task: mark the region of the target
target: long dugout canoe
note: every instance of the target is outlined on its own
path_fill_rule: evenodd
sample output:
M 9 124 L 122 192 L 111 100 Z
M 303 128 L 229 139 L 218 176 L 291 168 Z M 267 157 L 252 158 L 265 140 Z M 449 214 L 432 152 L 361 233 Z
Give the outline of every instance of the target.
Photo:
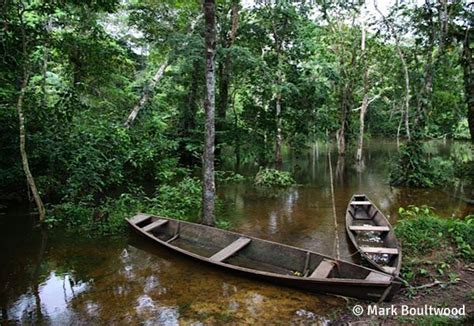
M 199 224 L 144 214 L 139 214 L 126 220 L 139 233 L 161 245 L 185 255 L 213 265 L 251 277 L 285 286 L 295 287 L 313 292 L 339 295 L 375 301 L 384 300 L 390 300 L 400 287 L 400 283 L 391 275 L 311 251 Z

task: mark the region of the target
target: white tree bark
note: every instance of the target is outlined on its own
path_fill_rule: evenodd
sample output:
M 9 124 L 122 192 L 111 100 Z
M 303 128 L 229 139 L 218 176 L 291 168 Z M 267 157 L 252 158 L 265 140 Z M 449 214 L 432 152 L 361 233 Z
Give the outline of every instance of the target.
M 158 82 L 160 81 L 164 74 L 165 70 L 168 65 L 168 60 L 166 60 L 159 68 L 151 80 L 148 86 L 148 89 L 144 91 L 138 103 L 133 108 L 124 124 L 124 128 L 129 128 L 136 118 L 139 112 L 148 101 L 150 99 L 151 93 L 155 87 Z
M 405 115 L 404 113 L 405 121 L 404 119 L 405 125 L 406 135 L 409 140 L 411 138 L 410 131 L 409 119 L 410 103 L 410 81 L 408 69 L 400 44 L 400 39 L 393 25 L 385 16 L 379 9 L 377 6 L 377 0 L 374 0 L 374 6 L 376 10 L 382 17 L 385 23 L 394 37 L 396 46 L 397 53 L 401 61 L 404 73 L 405 81 Z
M 215 140 L 215 61 L 216 43 L 215 0 L 205 0 L 203 6 L 205 21 L 206 69 L 205 67 L 206 91 L 206 97 L 204 102 L 205 116 L 205 134 L 203 158 L 203 223 L 207 225 L 213 225 L 215 222 L 214 212 L 215 202 L 215 187 L 214 164 Z

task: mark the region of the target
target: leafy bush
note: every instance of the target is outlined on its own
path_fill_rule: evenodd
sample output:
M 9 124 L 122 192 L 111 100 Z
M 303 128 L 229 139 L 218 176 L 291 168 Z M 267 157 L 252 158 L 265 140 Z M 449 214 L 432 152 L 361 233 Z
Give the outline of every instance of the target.
M 409 256 L 413 256 L 421 254 L 425 255 L 434 250 L 445 248 L 449 246 L 454 246 L 458 255 L 463 258 L 472 260 L 474 257 L 474 216 L 468 216 L 463 219 L 452 219 L 442 218 L 438 216 L 429 208 L 425 206 L 420 207 L 410 206 L 406 209 L 400 207 L 399 211 L 400 219 L 395 227 L 395 231 L 397 235 L 403 243 L 404 253 Z
M 270 187 L 288 187 L 294 185 L 295 181 L 292 176 L 290 172 L 284 171 L 280 171 L 278 170 L 265 168 L 260 170 L 256 175 L 254 181 L 255 186 Z
M 430 163 L 427 159 L 420 142 L 412 141 L 408 141 L 405 145 L 401 146 L 399 155 L 394 163 L 392 163 L 390 174 L 390 184 L 397 186 L 422 187 L 432 187 L 437 183 Z
M 50 226 L 59 225 L 64 225 L 68 228 L 94 234 L 116 234 L 123 230 L 126 225 L 124 219 L 132 216 L 138 212 L 143 212 L 175 218 L 189 220 L 197 220 L 201 207 L 201 184 L 199 180 L 187 177 L 174 185 L 163 185 L 158 188 L 155 196 L 152 198 L 147 197 L 141 189 L 136 189 L 130 193 L 123 193 L 117 198 L 106 197 L 99 205 L 84 201 L 77 203 L 67 202 L 52 206 L 50 211 L 50 215 L 46 221 Z
M 218 182 L 227 183 L 240 182 L 246 179 L 245 178 L 245 177 L 239 174 L 232 171 L 216 171 L 215 173 L 216 179 Z
M 469 264 L 474 258 L 474 216 L 468 216 L 463 219 L 445 219 L 438 216 L 428 207 L 409 206 L 408 209 L 399 208 L 400 219 L 395 227 L 395 231 L 403 246 L 403 261 L 401 275 L 408 282 L 423 283 L 429 280 L 437 280 L 444 277 L 448 283 L 456 282 L 458 277 L 451 267 L 457 261 L 463 261 Z
M 175 185 L 164 185 L 158 188 L 154 198 L 151 201 L 152 205 L 161 215 L 169 217 L 184 219 L 197 220 L 198 217 L 201 210 L 201 197 L 202 185 L 199 179 L 187 177 Z

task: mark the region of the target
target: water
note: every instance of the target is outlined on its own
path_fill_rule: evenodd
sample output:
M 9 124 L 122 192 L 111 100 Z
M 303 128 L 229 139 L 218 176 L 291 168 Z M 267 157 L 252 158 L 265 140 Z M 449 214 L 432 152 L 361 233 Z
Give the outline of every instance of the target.
M 345 308 L 345 300 L 336 297 L 307 293 L 237 276 L 175 254 L 131 232 L 118 238 L 85 239 L 58 231 L 45 231 L 34 227 L 33 217 L 15 207 L 0 216 L 0 305 L 2 309 L 2 322 L 47 324 L 136 323 L 170 325 L 182 324 L 263 323 L 324 323 L 332 318 L 335 310 Z M 293 171 L 300 186 L 277 194 L 258 191 L 248 183 L 221 185 L 218 190 L 224 206 L 225 214 L 233 223 L 233 230 L 246 234 L 334 255 L 335 251 L 334 223 L 329 178 L 329 169 L 325 146 L 316 145 L 301 157 L 288 155 L 283 168 Z M 391 188 L 387 182 L 388 161 L 396 150 L 395 143 L 372 140 L 366 153 L 365 169 L 360 172 L 348 161 L 343 165 L 334 154 L 335 195 L 340 253 L 342 258 L 356 261 L 344 230 L 344 215 L 347 203 L 353 193 L 366 193 L 394 224 L 398 207 L 410 204 L 433 206 L 442 216 L 463 216 L 473 211 L 473 207 L 449 195 L 443 189 L 417 190 Z M 431 155 L 448 155 L 457 144 L 431 144 L 430 149 Z M 471 185 L 465 183 L 463 191 L 456 189 L 457 195 L 468 196 Z M 242 169 L 245 174 L 255 173 L 257 167 L 250 165 Z

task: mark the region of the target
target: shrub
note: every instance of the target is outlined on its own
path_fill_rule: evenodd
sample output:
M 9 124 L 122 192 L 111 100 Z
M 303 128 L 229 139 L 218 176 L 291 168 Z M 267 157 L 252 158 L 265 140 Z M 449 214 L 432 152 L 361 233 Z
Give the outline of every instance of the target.
M 267 169 L 261 169 L 256 175 L 253 183 L 257 186 L 268 187 L 287 187 L 291 186 L 295 184 L 295 182 L 290 172 L 282 171 L 271 169 L 265 168 Z
M 425 206 L 419 207 L 409 205 L 408 209 L 400 208 L 399 211 L 400 219 L 395 227 L 395 232 L 402 242 L 405 254 L 409 256 L 413 256 L 421 254 L 425 255 L 434 250 L 445 248 L 449 246 L 454 246 L 458 255 L 463 258 L 472 260 L 474 256 L 473 248 L 474 244 L 474 216 L 468 216 L 463 219 L 452 219 L 442 218 L 438 216 L 429 208 Z
M 245 180 L 245 177 L 239 174 L 232 171 L 216 171 L 215 174 L 216 179 L 218 182 L 227 183 L 241 182 L 241 181 Z
M 400 147 L 400 152 L 395 162 L 392 164 L 390 172 L 390 184 L 396 186 L 423 187 L 434 187 L 436 180 L 430 163 L 427 159 L 421 143 L 416 141 L 410 141 Z
M 395 231 L 403 246 L 403 261 L 401 275 L 406 282 L 424 283 L 428 280 L 437 280 L 444 277 L 448 283 L 457 282 L 457 276 L 452 269 L 452 264 L 458 261 L 469 263 L 473 261 L 474 255 L 473 249 L 474 243 L 474 216 L 468 216 L 463 219 L 446 219 L 438 216 L 428 207 L 409 206 L 407 209 L 399 208 L 400 219 L 395 227 Z M 413 288 L 409 292 L 416 292 Z
M 52 206 L 50 210 L 50 215 L 47 219 L 47 223 L 52 226 L 61 224 L 76 231 L 92 234 L 115 234 L 121 232 L 125 227 L 125 218 L 130 217 L 139 212 L 143 212 L 175 218 L 189 220 L 197 220 L 200 212 L 201 204 L 201 184 L 199 180 L 188 177 L 173 185 L 163 185 L 158 188 L 154 197 L 149 199 L 140 188 L 134 190 L 129 193 L 123 193 L 117 198 L 106 197 L 98 206 L 89 201 L 76 203 L 68 202 Z

